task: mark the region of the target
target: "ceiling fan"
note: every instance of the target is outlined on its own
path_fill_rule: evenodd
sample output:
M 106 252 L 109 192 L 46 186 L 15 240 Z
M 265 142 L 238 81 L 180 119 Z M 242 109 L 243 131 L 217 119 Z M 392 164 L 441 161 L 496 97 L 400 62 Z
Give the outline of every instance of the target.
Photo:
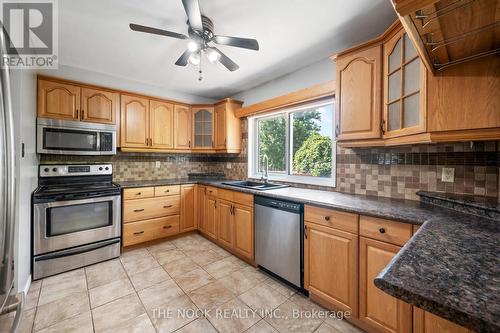
M 258 40 L 245 38 L 215 35 L 213 22 L 207 17 L 201 14 L 198 0 L 182 0 L 182 2 L 188 18 L 188 36 L 178 33 L 151 27 L 135 24 L 129 24 L 131 30 L 148 33 L 181 39 L 188 40 L 187 49 L 180 57 L 175 64 L 179 66 L 185 66 L 189 63 L 195 66 L 199 66 L 201 62 L 201 53 L 205 54 L 208 59 L 211 63 L 215 63 L 219 62 L 232 72 L 236 70 L 240 67 L 216 47 L 210 44 L 213 42 L 220 45 L 224 45 L 254 50 L 259 50 Z M 201 69 L 199 70 L 200 76 L 199 80 L 201 80 Z

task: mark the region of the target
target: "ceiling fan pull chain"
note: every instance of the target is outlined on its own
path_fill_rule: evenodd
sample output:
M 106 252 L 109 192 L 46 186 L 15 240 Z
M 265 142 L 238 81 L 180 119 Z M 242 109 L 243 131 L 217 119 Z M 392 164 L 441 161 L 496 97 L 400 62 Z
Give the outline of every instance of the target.
M 202 81 L 203 77 L 202 76 L 202 61 L 201 52 L 200 50 L 200 55 L 199 70 L 198 69 L 199 76 L 198 81 Z

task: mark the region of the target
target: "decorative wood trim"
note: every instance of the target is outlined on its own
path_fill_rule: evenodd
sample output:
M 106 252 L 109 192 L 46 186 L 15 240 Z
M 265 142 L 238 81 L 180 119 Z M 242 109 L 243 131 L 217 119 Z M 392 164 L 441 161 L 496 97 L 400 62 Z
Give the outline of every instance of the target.
M 413 13 L 417 10 L 430 5 L 439 1 L 440 0 L 392 0 L 392 3 L 395 10 L 399 15 L 404 16 Z
M 335 95 L 335 81 L 331 81 L 320 84 L 277 97 L 255 104 L 241 108 L 235 111 L 235 116 L 239 118 L 257 114 L 261 114 L 275 110 L 279 108 L 287 107 L 300 104 L 314 100 L 329 97 Z

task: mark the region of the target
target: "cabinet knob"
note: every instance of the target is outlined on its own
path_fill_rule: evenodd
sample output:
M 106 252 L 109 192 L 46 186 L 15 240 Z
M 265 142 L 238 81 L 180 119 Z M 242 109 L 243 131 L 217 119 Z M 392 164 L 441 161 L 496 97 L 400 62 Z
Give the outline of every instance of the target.
M 328 221 L 330 221 L 330 216 L 325 216 L 325 220 Z
M 165 193 L 169 193 L 169 190 L 165 190 Z
M 137 192 L 136 195 L 141 195 L 143 193 L 141 192 Z
M 383 234 L 384 233 L 386 232 L 385 228 L 381 228 L 380 227 L 379 232 Z
M 164 228 L 162 229 L 168 229 L 172 228 L 172 225 L 167 225 L 162 227 Z

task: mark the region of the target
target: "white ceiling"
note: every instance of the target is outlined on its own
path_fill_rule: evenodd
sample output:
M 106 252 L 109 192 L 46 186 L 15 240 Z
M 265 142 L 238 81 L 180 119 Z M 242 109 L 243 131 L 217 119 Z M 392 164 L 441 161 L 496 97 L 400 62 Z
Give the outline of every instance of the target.
M 59 2 L 59 49 L 59 59 L 61 64 L 129 79 L 175 91 L 211 98 L 227 97 L 323 59 L 336 52 L 378 35 L 396 19 L 389 0 L 199 0 L 202 13 L 213 20 L 216 34 L 255 38 L 260 42 L 260 52 L 224 46 L 218 47 L 238 64 L 241 69 L 231 73 L 221 65 L 204 64 L 204 79 L 200 83 L 197 79 L 197 70 L 193 67 L 178 67 L 173 64 L 186 48 L 186 41 L 131 31 L 127 24 L 136 23 L 187 34 L 186 16 L 181 0 L 65 0 Z

